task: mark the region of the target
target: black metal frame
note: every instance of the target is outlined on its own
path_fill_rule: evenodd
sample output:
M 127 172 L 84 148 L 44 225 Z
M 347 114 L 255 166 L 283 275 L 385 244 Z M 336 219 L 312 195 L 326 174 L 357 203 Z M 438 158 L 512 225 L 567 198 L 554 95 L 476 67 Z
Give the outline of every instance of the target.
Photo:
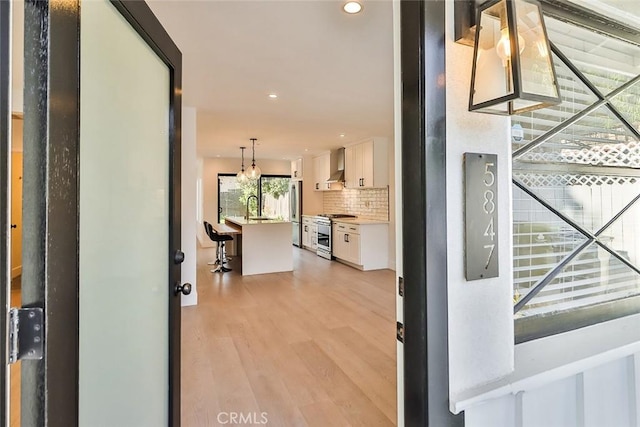
M 519 343 L 575 329 L 596 323 L 640 312 L 640 298 L 635 298 L 613 301 L 594 306 L 590 306 L 572 309 L 543 318 L 521 318 L 515 320 L 516 343 Z M 606 106 L 635 138 L 640 141 L 640 132 L 631 125 L 611 102 L 614 97 L 640 81 L 640 74 L 609 93 L 605 95 L 576 67 L 570 61 L 557 46 L 551 43 L 552 51 L 596 97 L 597 101 L 564 121 L 529 143 L 513 152 L 514 165 L 523 165 L 525 170 L 537 170 L 535 166 L 530 166 L 518 161 L 524 155 L 540 146 L 556 135 L 602 106 Z M 514 313 L 518 312 L 561 272 L 571 261 L 590 245 L 596 244 L 631 269 L 640 274 L 640 268 L 618 254 L 599 240 L 599 236 L 626 212 L 640 200 L 640 195 L 636 196 L 621 210 L 595 233 L 591 233 L 562 213 L 516 178 L 512 183 L 588 239 L 572 251 L 541 279 L 527 295 L 515 304 Z M 601 25 L 606 18 L 573 4 L 565 8 L 557 9 L 566 2 L 562 0 L 543 1 L 544 4 L 553 4 L 551 13 L 545 8 L 544 15 L 555 17 L 571 24 L 585 27 L 607 36 L 613 36 Z M 624 174 L 617 168 L 588 166 L 589 170 L 596 170 L 600 173 L 605 174 L 632 176 L 640 176 L 640 171 L 632 168 L 624 168 Z M 611 27 L 619 30 L 613 37 L 620 39 L 619 23 L 612 21 Z M 596 31 L 590 19 L 600 22 Z M 554 165 L 545 165 L 543 170 L 552 169 Z M 578 166 L 584 173 L 586 166 Z M 563 12 L 558 17 L 559 9 Z M 640 37 L 640 32 L 634 31 Z
M 568 0 L 539 0 L 545 15 L 567 22 L 576 24 L 602 34 L 635 44 L 640 46 L 640 35 L 636 29 L 624 23 L 614 20 Z M 455 18 L 454 27 L 455 41 L 473 47 L 476 21 L 476 12 L 477 4 L 483 0 L 455 0 L 454 11 Z
M 404 314 L 404 406 L 405 424 L 409 426 L 464 426 L 464 414 L 454 415 L 449 411 L 447 279 L 446 190 L 446 88 L 442 81 L 445 71 L 445 2 L 425 0 L 401 2 L 402 122 L 402 184 L 404 204 L 402 238 L 403 242 Z
M 44 359 L 37 361 L 23 361 L 21 367 L 21 422 L 25 425 L 76 425 L 78 418 L 78 242 L 77 158 L 79 135 L 79 45 L 78 41 L 79 19 L 79 1 L 50 1 L 27 0 L 25 4 L 24 70 L 30 70 L 24 76 L 23 233 L 22 306 L 27 307 L 42 307 L 45 314 L 45 338 Z M 54 100 L 65 100 L 64 105 Z
M 79 235 L 78 224 L 80 93 L 80 0 L 26 0 L 25 5 L 25 69 L 33 71 L 25 74 L 25 93 L 23 237 L 23 306 L 43 307 L 45 311 L 45 358 L 40 361 L 23 361 L 22 366 L 22 392 L 21 415 L 23 425 L 73 426 L 78 424 L 79 276 Z M 180 426 L 180 297 L 174 296 L 175 285 L 180 283 L 180 265 L 173 261 L 180 244 L 181 182 L 181 54 L 145 2 L 111 0 L 114 6 L 166 64 L 170 72 L 170 115 L 169 119 L 170 189 L 169 202 L 171 231 L 167 251 L 169 265 L 167 287 L 169 294 L 169 425 Z
M 180 372 L 181 368 L 181 295 L 175 295 L 175 287 L 181 283 L 181 272 L 180 263 L 175 261 L 175 256 L 181 246 L 181 134 L 182 112 L 182 54 L 149 7 L 146 2 L 133 0 L 110 0 L 115 7 L 161 59 L 169 69 L 170 80 L 169 155 L 170 166 L 169 185 L 170 190 L 169 199 L 169 234 L 168 260 L 169 324 L 169 426 L 180 426 L 181 392 Z
M 258 204 L 257 215 L 260 216 L 262 215 L 262 198 L 260 197 L 262 193 L 262 178 L 287 178 L 291 179 L 291 175 L 275 174 L 262 174 L 258 182 L 258 194 L 255 196 L 258 196 Z M 217 178 L 217 204 L 218 208 L 217 217 L 217 222 L 220 223 L 221 218 L 220 195 L 220 177 L 234 177 L 238 174 L 230 173 L 218 173 Z
M 553 84 L 556 89 L 557 96 L 555 97 L 526 92 L 523 90 L 520 59 L 519 54 L 514 54 L 509 63 L 513 86 L 513 93 L 477 104 L 473 104 L 473 96 L 475 92 L 476 74 L 476 58 L 478 54 L 479 33 L 477 31 L 475 36 L 473 62 L 471 83 L 469 99 L 469 111 L 505 115 L 511 115 L 554 105 L 561 103 L 560 89 L 557 83 L 557 76 L 551 60 L 551 70 L 553 74 Z M 506 14 L 509 28 L 514 30 L 513 33 L 517 33 L 517 24 L 515 7 L 511 0 L 506 0 Z M 547 51 L 550 51 L 549 41 L 546 29 L 542 20 L 542 9 L 540 3 L 536 0 L 522 0 L 537 7 L 547 45 Z M 479 22 L 482 12 L 503 0 L 490 0 L 479 7 L 477 11 L 476 22 Z M 518 109 L 514 109 L 513 101 L 518 99 L 537 102 L 534 106 Z M 517 37 L 511 37 L 511 52 L 519 52 Z M 507 111 L 494 110 L 488 108 L 507 103 Z
M 526 145 L 513 152 L 512 157 L 516 160 L 532 150 L 543 144 L 556 135 L 597 109 L 605 105 L 621 122 L 629 130 L 634 129 L 630 132 L 640 141 L 640 133 L 629 124 L 610 101 L 614 97 L 640 81 L 640 75 L 638 75 L 610 93 L 603 96 L 599 90 L 594 93 L 599 100 L 577 113 L 573 116 L 557 125 Z M 579 71 L 573 65 L 569 66 L 570 62 L 564 55 L 558 55 L 559 59 L 573 71 L 580 80 L 584 82 L 587 78 Z M 559 50 L 553 46 L 554 53 L 559 52 Z
M 539 0 L 543 8 L 543 12 L 547 16 L 584 27 L 601 34 L 613 37 L 617 39 L 635 44 L 640 46 L 640 34 L 637 29 L 619 21 L 612 19 L 601 14 L 572 2 L 565 0 Z
M 11 100 L 9 95 L 11 84 L 10 76 L 11 68 L 11 24 L 11 1 L 0 1 L 0 184 L 0 233 L 0 243 L 5 250 L 5 256 L 0 258 L 0 306 L 3 310 L 0 316 L 0 329 L 2 348 L 6 349 L 7 337 L 7 318 L 6 314 L 9 302 L 8 297 L 10 286 L 10 266 L 8 262 L 9 247 L 8 242 L 9 238 L 8 227 L 10 219 L 8 217 L 10 176 L 9 172 L 10 140 Z M 2 397 L 7 389 L 7 354 L 3 349 L 0 353 L 0 388 L 3 392 Z M 7 400 L 3 397 L 0 401 L 0 424 L 9 425 Z

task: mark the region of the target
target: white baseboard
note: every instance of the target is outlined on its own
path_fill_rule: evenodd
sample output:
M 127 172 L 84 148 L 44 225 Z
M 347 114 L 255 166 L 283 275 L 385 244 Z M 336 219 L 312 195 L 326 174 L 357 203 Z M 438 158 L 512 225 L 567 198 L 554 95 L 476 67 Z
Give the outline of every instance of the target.
M 197 305 L 198 301 L 198 295 L 196 290 L 194 290 L 188 295 L 182 295 L 181 300 L 181 307 Z

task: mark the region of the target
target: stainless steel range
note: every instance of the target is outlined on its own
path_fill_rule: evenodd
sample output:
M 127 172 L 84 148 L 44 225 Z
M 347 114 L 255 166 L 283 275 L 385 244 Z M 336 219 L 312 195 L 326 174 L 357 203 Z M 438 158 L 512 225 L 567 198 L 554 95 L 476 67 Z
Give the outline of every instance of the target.
M 332 259 L 332 220 L 342 218 L 356 218 L 356 215 L 338 214 L 321 214 L 315 217 L 315 221 L 317 228 L 317 255 L 328 259 Z

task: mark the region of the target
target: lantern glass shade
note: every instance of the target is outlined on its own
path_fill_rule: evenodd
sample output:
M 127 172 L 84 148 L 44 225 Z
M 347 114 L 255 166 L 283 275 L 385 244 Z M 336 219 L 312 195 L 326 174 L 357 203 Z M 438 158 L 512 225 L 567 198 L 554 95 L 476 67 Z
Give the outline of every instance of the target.
M 261 176 L 261 169 L 257 166 L 254 163 L 253 165 L 249 167 L 247 171 L 246 171 L 248 179 L 255 180 L 259 179 Z
M 471 88 L 468 110 L 495 114 L 510 115 L 559 104 L 561 100 L 549 43 L 539 2 L 532 0 L 494 0 L 483 5 L 478 11 Z

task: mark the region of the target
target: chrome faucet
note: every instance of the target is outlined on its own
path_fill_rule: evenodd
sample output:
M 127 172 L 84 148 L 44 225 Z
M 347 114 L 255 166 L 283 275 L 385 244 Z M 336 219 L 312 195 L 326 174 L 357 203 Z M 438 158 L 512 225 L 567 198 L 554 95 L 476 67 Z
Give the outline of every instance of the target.
M 259 201 L 257 196 L 255 195 L 251 195 L 247 198 L 246 205 L 246 214 L 245 218 L 248 222 L 249 218 L 249 201 L 251 198 L 255 198 L 256 200 L 256 204 L 259 205 Z

